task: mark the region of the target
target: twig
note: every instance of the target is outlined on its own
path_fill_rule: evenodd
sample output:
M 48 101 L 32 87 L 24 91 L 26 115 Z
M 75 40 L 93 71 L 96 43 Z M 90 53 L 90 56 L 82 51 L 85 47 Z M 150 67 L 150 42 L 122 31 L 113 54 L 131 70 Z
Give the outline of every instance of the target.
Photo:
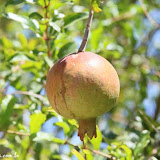
M 141 6 L 144 12 L 144 13 L 149 20 L 156 28 L 160 28 L 160 25 L 156 23 L 153 19 L 149 14 L 147 10 L 145 5 L 143 4 L 143 0 L 139 0 Z
M 12 93 L 11 94 L 11 95 L 20 94 L 32 96 L 37 98 L 43 102 L 44 102 L 44 100 L 43 96 L 30 92 L 26 91 L 16 91 Z
M 115 159 L 117 158 L 110 155 L 97 150 L 93 150 L 85 147 L 84 149 L 86 149 L 92 152 L 93 153 L 100 155 L 113 160 L 117 160 L 119 159 Z M 70 145 L 74 147 L 79 147 L 77 148 L 81 149 L 79 146 L 69 143 L 67 139 L 65 143 L 66 144 Z
M 46 29 L 44 35 L 44 39 L 46 43 L 47 47 L 48 52 L 47 50 L 48 56 L 49 57 L 51 57 L 50 44 L 49 43 L 50 41 L 49 32 L 48 28 L 49 30 L 49 22 L 47 21 L 46 24 Z M 46 21 L 47 19 L 48 21 L 49 17 L 48 12 L 48 8 L 50 4 L 50 0 L 47 5 L 46 0 L 44 0 L 44 2 L 45 6 L 43 7 L 45 10 L 45 17 L 44 17 Z
M 138 111 L 144 118 L 147 123 L 150 124 L 150 125 L 154 131 L 158 133 L 158 131 L 156 127 L 155 128 L 154 124 L 152 124 L 148 118 L 148 117 L 145 116 L 141 110 L 138 110 Z
M 30 134 L 28 133 L 21 132 L 17 131 L 7 130 L 6 133 L 19 135 L 24 136 L 30 136 Z
M 156 104 L 156 108 L 154 116 L 154 120 L 157 120 L 160 110 L 160 94 L 156 102 L 157 106 Z
M 130 18 L 134 16 L 135 16 L 135 14 L 128 12 L 123 14 L 122 14 L 118 16 L 113 17 L 110 19 L 108 19 L 112 22 L 110 23 L 113 23 L 126 19 Z
M 68 143 L 68 139 L 67 139 L 64 144 L 65 144 L 72 145 L 70 146 L 81 148 L 79 146 L 72 144 L 69 142 Z
M 79 48 L 78 53 L 80 52 L 84 52 L 87 44 L 89 32 L 90 30 L 92 20 L 94 11 L 93 11 L 91 7 L 89 14 L 88 20 L 84 35 L 82 42 Z
M 84 142 L 84 138 L 83 140 L 83 149 L 87 149 L 85 143 Z M 84 160 L 87 160 L 87 156 L 86 153 L 84 158 L 86 159 Z
M 114 157 L 110 155 L 97 150 L 93 150 L 87 149 L 90 151 L 96 154 L 98 154 L 107 158 L 114 160 L 119 160 Z

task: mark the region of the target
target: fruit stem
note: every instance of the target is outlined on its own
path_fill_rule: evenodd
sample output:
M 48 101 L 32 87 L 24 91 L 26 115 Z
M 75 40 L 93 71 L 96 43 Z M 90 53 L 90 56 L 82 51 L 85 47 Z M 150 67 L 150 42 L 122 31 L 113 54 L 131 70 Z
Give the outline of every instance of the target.
M 83 149 L 87 149 L 83 138 L 83 142 L 82 140 L 83 144 Z M 84 160 L 87 160 L 87 156 L 86 153 L 84 158 L 86 159 Z
M 91 7 L 89 14 L 88 20 L 85 31 L 83 39 L 79 48 L 78 53 L 80 52 L 84 52 L 88 41 L 88 37 L 91 25 L 92 20 L 93 18 L 93 14 L 94 12 Z
M 49 42 L 50 44 L 49 30 L 49 23 L 47 20 L 46 24 L 46 28 L 43 39 L 44 39 L 47 46 L 47 52 L 49 58 L 50 56 L 51 58 L 52 54 L 50 50 L 50 46 Z M 45 12 L 45 17 L 44 15 L 45 20 L 49 19 L 49 14 L 48 9 L 50 4 L 50 0 L 48 3 L 48 5 L 46 1 L 47 0 L 44 0 L 44 2 L 45 6 L 43 8 Z

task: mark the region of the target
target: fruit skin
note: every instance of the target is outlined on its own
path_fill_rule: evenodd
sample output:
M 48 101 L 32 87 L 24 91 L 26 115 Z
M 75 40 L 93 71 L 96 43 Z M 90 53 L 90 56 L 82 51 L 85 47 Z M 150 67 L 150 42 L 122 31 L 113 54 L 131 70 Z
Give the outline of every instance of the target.
M 77 53 L 73 53 L 68 55 L 56 62 L 49 72 L 47 77 L 46 88 L 47 96 L 52 107 L 61 115 L 66 118 L 72 118 L 76 119 L 80 122 L 82 120 L 87 120 L 94 119 L 98 116 L 108 111 L 113 107 L 119 96 L 120 86 L 119 79 L 117 74 L 113 66 L 104 58 L 96 54 L 89 52 L 81 52 Z M 78 132 L 81 136 L 81 140 L 83 138 L 83 134 L 87 133 L 85 126 L 83 127 L 81 126 L 80 128 L 85 128 Z M 95 132 L 95 128 L 90 129 Z M 90 137 L 91 139 L 93 135 L 97 135 L 94 133 Z M 89 123 L 86 124 L 89 125 Z

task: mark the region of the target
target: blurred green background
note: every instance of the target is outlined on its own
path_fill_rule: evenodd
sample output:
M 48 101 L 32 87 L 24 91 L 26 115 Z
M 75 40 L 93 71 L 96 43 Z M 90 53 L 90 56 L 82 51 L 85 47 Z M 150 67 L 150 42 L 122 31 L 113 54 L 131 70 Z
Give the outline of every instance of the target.
M 88 160 L 103 160 L 107 159 L 136 160 L 160 160 L 160 62 L 160 0 L 150 1 L 144 0 L 142 5 L 136 0 L 108 0 L 100 1 L 99 6 L 103 12 L 95 13 L 93 20 L 86 50 L 99 54 L 111 62 L 117 71 L 120 79 L 121 89 L 119 100 L 115 107 L 109 112 L 98 118 L 97 123 L 98 138 L 90 140 L 85 136 L 85 142 L 88 149 L 82 150 L 82 144 L 77 135 L 77 121 L 63 118 L 52 110 L 46 97 L 44 86 L 48 71 L 53 64 L 60 58 L 70 53 L 77 51 L 83 37 L 88 15 L 90 2 L 89 0 L 50 0 L 50 4 L 48 0 L 1 0 L 0 3 L 0 158 L 7 160 L 13 159 L 28 160 L 56 160 L 60 159 L 64 160 L 77 159 L 83 160 L 86 153 Z M 13 156 L 11 158 L 1 157 L 7 155 Z M 14 157 L 15 154 L 20 157 Z M 48 7 L 44 6 L 49 3 Z

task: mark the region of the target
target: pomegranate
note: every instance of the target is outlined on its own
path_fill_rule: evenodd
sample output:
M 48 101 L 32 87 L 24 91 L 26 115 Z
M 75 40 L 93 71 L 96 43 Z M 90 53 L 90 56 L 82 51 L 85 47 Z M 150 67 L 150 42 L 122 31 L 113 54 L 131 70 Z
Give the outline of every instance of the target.
M 73 118 L 78 120 L 79 124 L 79 130 L 78 134 L 82 141 L 86 132 L 91 140 L 94 135 L 96 138 L 96 118 L 102 114 L 109 111 L 114 105 L 116 101 L 119 96 L 120 87 L 119 80 L 118 76 L 113 66 L 104 58 L 96 54 L 89 52 L 81 52 L 77 53 L 73 53 L 66 56 L 62 58 L 56 62 L 49 72 L 47 77 L 46 88 L 47 96 L 50 103 L 57 113 L 61 115 L 66 118 Z

